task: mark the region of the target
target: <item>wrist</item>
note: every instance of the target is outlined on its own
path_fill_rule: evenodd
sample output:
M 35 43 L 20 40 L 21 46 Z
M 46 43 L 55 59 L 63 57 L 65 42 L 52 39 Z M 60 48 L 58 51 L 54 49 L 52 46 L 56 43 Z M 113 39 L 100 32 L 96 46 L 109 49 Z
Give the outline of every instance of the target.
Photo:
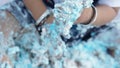
M 93 14 L 93 10 L 91 6 L 90 8 L 85 8 L 82 13 L 80 17 L 79 17 L 75 23 L 87 24 L 87 23 L 91 18 Z
M 35 20 L 39 20 L 37 19 L 45 12 L 47 8 L 46 7 L 42 1 L 43 0 L 23 0 L 26 7 L 30 10 L 32 15 Z M 38 6 L 39 6 L 39 7 L 38 8 Z
M 97 9 L 93 4 L 91 7 L 92 8 L 85 9 L 82 14 L 80 18 L 78 18 L 77 22 L 81 22 L 79 23 L 86 25 L 90 25 L 96 22 L 97 16 L 98 16 Z

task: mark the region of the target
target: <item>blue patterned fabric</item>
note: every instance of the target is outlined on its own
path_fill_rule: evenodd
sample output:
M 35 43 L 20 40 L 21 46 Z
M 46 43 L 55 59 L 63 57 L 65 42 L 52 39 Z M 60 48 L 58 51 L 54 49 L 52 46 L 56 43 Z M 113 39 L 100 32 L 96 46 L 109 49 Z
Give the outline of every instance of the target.
M 67 39 L 62 36 L 60 37 L 67 43 L 78 40 L 85 41 L 86 41 L 91 38 L 96 36 L 99 32 L 102 28 L 103 29 L 102 27 L 103 27 L 105 28 L 104 29 L 109 27 L 105 25 L 100 27 L 96 27 L 90 26 L 89 27 L 85 25 L 80 24 L 76 24 L 72 26 L 74 27 L 71 28 L 71 33 L 70 31 L 71 37 L 70 39 Z M 28 9 L 26 8 L 22 0 L 15 0 L 7 5 L 9 5 L 9 8 L 7 8 L 8 11 L 12 13 L 21 25 L 24 25 L 24 23 L 35 23 L 35 21 L 32 16 Z M 63 1 L 61 0 L 62 1 L 56 0 L 55 3 L 59 3 Z M 95 0 L 93 4 L 97 4 L 98 0 Z M 92 34 L 94 31 L 95 35 L 93 37 Z M 77 28 L 83 28 L 79 30 Z
M 45 24 L 42 26 L 41 27 L 42 29 L 41 36 L 39 35 L 34 26 L 35 21 L 29 11 L 24 5 L 23 1 L 21 0 L 16 0 L 6 5 L 7 7 L 3 10 L 9 10 L 7 11 L 11 12 L 21 25 L 22 26 L 24 26 L 26 22 L 27 24 L 28 28 L 23 28 L 20 33 L 18 33 L 13 39 L 13 35 L 10 35 L 16 33 L 14 32 L 10 32 L 10 34 L 9 38 L 6 39 L 8 40 L 4 40 L 4 34 L 0 31 L 0 68 L 108 68 L 106 67 L 115 68 L 120 68 L 120 47 L 116 40 L 118 40 L 120 37 L 120 33 L 115 32 L 120 30 L 113 29 L 112 25 L 104 25 L 100 27 L 90 26 L 82 24 L 74 24 L 70 30 L 70 34 L 69 33 L 67 34 L 71 35 L 69 39 L 65 37 L 66 35 L 63 36 L 63 34 L 59 32 L 64 30 L 64 34 L 68 32 L 62 28 L 60 27 L 65 25 L 63 21 L 61 25 L 60 23 L 61 20 L 51 24 Z M 76 15 L 80 12 L 78 12 L 75 9 L 77 9 L 80 8 L 81 9 L 78 5 L 77 8 L 74 5 L 80 3 L 76 0 L 72 0 L 72 2 L 69 0 L 65 0 L 70 2 L 68 3 L 67 1 L 64 5 L 65 9 L 64 7 L 65 10 L 67 5 L 69 7 L 68 9 L 70 9 L 71 8 L 71 3 L 76 2 L 73 4 L 72 5 L 74 8 L 74 11 L 71 10 L 70 11 L 73 12 L 70 16 L 74 16 L 70 19 L 70 18 L 66 20 L 66 24 L 70 20 L 77 16 Z M 9 58 L 3 62 L 1 60 L 5 58 Z M 63 20 L 66 16 L 67 18 L 70 14 L 68 14 L 68 16 L 63 15 Z M 6 44 L 4 42 L 8 41 L 10 43 Z M 58 19 L 60 19 L 59 15 L 58 14 Z M 70 12 L 68 10 L 65 12 Z M 63 6 L 63 5 L 64 4 L 60 5 Z M 74 13 L 76 11 L 77 13 Z M 4 14 L 3 14 L 1 15 L 6 15 Z M 58 1 L 60 0 L 56 0 Z M 89 1 L 91 0 L 87 0 Z
M 22 0 L 15 0 L 7 5 L 9 6 L 9 7 L 5 9 L 12 13 L 14 17 L 18 20 L 18 22 L 22 25 L 25 23 L 35 23 L 35 21 L 29 11 L 25 6 Z

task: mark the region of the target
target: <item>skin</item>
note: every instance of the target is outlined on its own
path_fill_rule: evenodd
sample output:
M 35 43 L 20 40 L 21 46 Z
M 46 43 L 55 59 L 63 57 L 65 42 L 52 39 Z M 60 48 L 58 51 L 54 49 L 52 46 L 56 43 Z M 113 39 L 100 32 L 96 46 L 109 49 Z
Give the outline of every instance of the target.
M 106 5 L 100 5 L 96 6 L 96 7 L 98 11 L 98 14 L 97 19 L 94 23 L 94 25 L 100 26 L 105 24 L 113 19 L 115 19 L 113 18 L 117 15 L 119 8 L 120 7 L 110 7 Z M 0 27 L 1 25 L 0 32 L 1 30 L 4 34 L 6 38 L 7 38 L 10 32 L 12 31 L 16 32 L 19 31 L 20 27 L 20 26 L 16 20 L 9 12 L 5 11 L 3 12 L 6 12 L 7 18 L 3 20 L 1 16 L 0 19 Z M 47 7 L 43 4 L 42 0 L 28 0 L 30 1 L 26 0 L 23 0 L 26 6 L 31 12 L 35 20 L 36 20 L 45 12 L 46 8 Z M 82 14 L 77 20 L 75 23 L 81 23 L 79 22 L 85 23 L 89 21 L 93 13 L 92 8 L 88 8 L 84 9 L 84 10 Z M 51 23 L 53 21 L 54 17 L 52 16 L 50 16 L 47 21 L 49 23 Z M 10 30 L 5 29 L 7 28 Z M 39 6 L 41 7 L 38 7 Z M 14 25 L 11 25 L 12 24 Z
M 106 5 L 98 5 L 96 6 L 98 13 L 97 19 L 94 23 L 94 25 L 100 26 L 106 24 L 106 23 L 111 21 L 113 19 L 115 19 L 113 18 L 117 15 L 119 8 L 120 7 L 110 7 Z M 29 0 L 24 0 L 24 2 L 28 9 L 32 12 L 33 16 L 35 19 L 36 20 L 43 14 L 46 9 L 45 5 L 42 3 L 42 0 L 37 0 L 33 1 L 35 0 L 31 0 L 27 1 Z M 92 8 L 88 8 L 84 9 L 84 10 L 82 14 L 77 20 L 75 23 L 82 23 L 80 22 L 84 23 L 88 22 L 90 19 L 93 13 Z M 52 22 L 51 21 L 53 17 L 51 16 L 49 20 L 48 18 L 48 22 Z M 40 6 L 42 7 L 37 7 Z
M 95 25 L 100 26 L 105 24 L 109 22 L 113 19 L 115 18 L 118 13 L 119 9 L 119 7 L 110 7 L 106 5 L 98 5 L 96 6 L 98 13 L 98 15 L 96 20 L 93 25 Z M 84 9 L 84 10 L 81 16 L 81 18 L 80 16 L 76 22 L 78 23 L 82 22 L 85 23 L 89 21 L 91 17 L 93 12 L 92 9 L 93 8 L 88 8 Z M 103 10 L 104 10 L 104 11 L 103 12 Z
M 9 12 L 5 11 L 0 11 L 0 13 L 3 12 L 6 14 L 6 18 L 3 18 L 0 14 L 0 32 L 3 32 L 5 39 L 5 43 L 6 41 L 9 36 L 11 32 L 12 31 L 16 32 L 20 30 L 20 28 L 21 28 L 19 23 L 17 21 Z M 94 25 L 100 26 L 105 24 L 113 19 L 115 19 L 113 18 L 117 15 L 119 8 L 120 7 L 110 7 L 106 5 L 100 5 L 96 6 L 96 7 L 98 11 L 98 15 L 97 19 L 94 23 Z M 45 5 L 42 3 L 42 0 L 23 0 L 26 6 L 32 13 L 35 20 L 37 20 L 39 17 L 40 16 L 43 14 L 46 9 Z M 92 8 L 88 8 L 84 9 L 84 10 L 81 16 L 79 17 L 75 23 L 81 23 L 79 22 L 85 23 L 89 21 L 93 13 Z M 52 15 L 50 18 L 48 18 L 47 22 L 50 23 L 51 23 L 54 18 Z M 11 64 L 8 58 L 5 56 L 3 59 L 2 57 L 2 61 L 7 61 Z

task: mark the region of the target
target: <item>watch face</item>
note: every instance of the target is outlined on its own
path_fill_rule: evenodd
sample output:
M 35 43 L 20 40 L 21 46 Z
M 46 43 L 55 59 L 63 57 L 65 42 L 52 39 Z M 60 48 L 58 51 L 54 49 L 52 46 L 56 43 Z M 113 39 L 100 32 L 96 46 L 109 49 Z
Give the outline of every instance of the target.
M 14 0 L 0 0 L 0 6 L 1 6 L 10 2 Z

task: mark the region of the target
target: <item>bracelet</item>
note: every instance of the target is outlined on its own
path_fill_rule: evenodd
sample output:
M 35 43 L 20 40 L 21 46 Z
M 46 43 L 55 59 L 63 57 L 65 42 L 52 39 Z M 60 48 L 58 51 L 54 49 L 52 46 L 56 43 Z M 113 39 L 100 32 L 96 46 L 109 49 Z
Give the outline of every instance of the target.
M 49 17 L 51 13 L 49 9 L 47 10 L 40 16 L 36 22 L 36 25 L 43 24 L 48 17 Z M 55 4 L 54 0 L 42 0 L 44 4 L 48 7 L 49 7 L 53 9 Z
M 46 10 L 39 18 L 36 22 L 36 25 L 35 26 L 40 35 L 41 35 L 42 30 L 40 29 L 42 29 L 42 25 L 44 25 L 46 21 L 49 17 L 51 14 L 49 11 L 50 10 Z
M 93 13 L 93 14 L 91 18 L 88 23 L 84 24 L 87 25 L 92 25 L 96 20 L 98 15 L 97 10 L 97 9 L 94 5 L 90 6 L 92 7 Z
M 39 33 L 41 33 L 41 27 L 49 17 L 52 13 L 50 10 L 52 9 L 47 9 L 38 19 L 36 22 L 36 26 L 35 24 L 37 30 L 38 30 Z M 48 7 L 52 8 L 53 9 L 55 4 L 53 0 L 42 0 L 44 4 Z
M 44 24 L 45 20 L 50 16 L 50 10 L 46 10 L 38 19 L 36 22 L 36 25 L 43 24 Z
M 92 6 L 93 12 L 93 16 L 90 22 L 89 21 L 89 25 L 93 24 L 96 20 L 98 15 L 97 9 L 93 4 Z

